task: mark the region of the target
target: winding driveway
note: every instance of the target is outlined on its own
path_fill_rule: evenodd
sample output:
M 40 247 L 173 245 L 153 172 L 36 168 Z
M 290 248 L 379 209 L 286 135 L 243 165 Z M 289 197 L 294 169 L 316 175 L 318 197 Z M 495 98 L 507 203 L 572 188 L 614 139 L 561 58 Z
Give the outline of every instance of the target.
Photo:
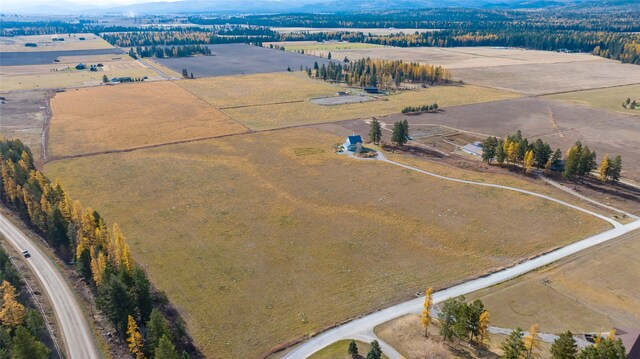
M 499 188 L 518 192 L 549 200 L 592 215 L 611 223 L 614 228 L 512 266 L 495 272 L 433 293 L 433 303 L 439 303 L 448 299 L 471 293 L 503 282 L 552 263 L 586 249 L 600 244 L 640 228 L 640 219 L 624 225 L 607 217 L 560 200 L 538 193 L 508 186 L 457 179 L 440 175 L 386 159 L 383 154 L 379 153 L 377 160 L 441 179 L 445 180 L 474 185 Z M 376 339 L 381 342 L 381 348 L 392 359 L 401 357 L 397 351 L 378 339 L 372 331 L 374 327 L 403 315 L 421 313 L 424 299 L 420 297 L 387 308 L 335 327 L 305 341 L 286 354 L 283 358 L 306 358 L 321 349 L 339 340 L 348 339 L 372 340 Z
M 0 212 L 0 232 L 17 251 L 28 250 L 31 256 L 26 260 L 31 270 L 35 274 L 49 298 L 53 308 L 57 322 L 61 331 L 68 357 L 74 359 L 99 359 L 100 355 L 94 339 L 93 334 L 71 289 L 53 262 L 17 227 Z

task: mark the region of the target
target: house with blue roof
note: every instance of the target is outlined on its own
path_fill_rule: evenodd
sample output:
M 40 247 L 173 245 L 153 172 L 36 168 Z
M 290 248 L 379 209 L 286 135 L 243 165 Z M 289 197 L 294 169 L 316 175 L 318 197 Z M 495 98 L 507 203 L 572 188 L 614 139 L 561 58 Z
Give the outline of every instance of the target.
M 343 146 L 346 151 L 355 152 L 357 147 L 358 142 L 362 145 L 363 141 L 360 135 L 353 134 L 353 135 L 347 137 L 346 141 L 344 142 Z

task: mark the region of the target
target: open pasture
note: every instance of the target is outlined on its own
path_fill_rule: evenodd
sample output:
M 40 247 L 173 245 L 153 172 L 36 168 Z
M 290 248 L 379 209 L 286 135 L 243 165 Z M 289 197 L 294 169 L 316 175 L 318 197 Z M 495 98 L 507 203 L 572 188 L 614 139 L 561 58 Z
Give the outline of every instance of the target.
M 292 41 L 290 42 L 275 42 L 263 43 L 263 47 L 269 48 L 270 45 L 284 47 L 286 51 L 291 51 L 295 52 L 304 51 L 305 54 L 312 55 L 318 55 L 322 54 L 326 56 L 326 52 L 343 51 L 357 49 L 363 49 L 378 48 L 382 47 L 381 45 L 362 43 L 354 43 L 338 41 L 328 41 L 324 42 L 310 41 Z M 343 58 L 334 57 L 335 59 L 340 60 Z
M 87 34 L 66 34 L 44 35 L 19 36 L 11 37 L 0 37 L 0 52 L 36 52 L 59 51 L 82 50 L 113 49 L 114 47 L 100 37 L 92 33 Z M 24 45 L 28 43 L 34 43 L 38 47 L 28 47 Z M 53 41 L 53 38 L 63 38 L 65 41 Z M 79 39 L 84 37 L 84 41 Z
M 540 138 L 549 143 L 554 149 L 559 148 L 564 152 L 578 140 L 597 152 L 599 161 L 607 153 L 614 155 L 621 154 L 623 161 L 623 176 L 640 181 L 640 158 L 637 154 L 640 148 L 640 123 L 636 116 L 585 107 L 562 101 L 537 98 L 522 98 L 517 99 L 446 108 L 443 112 L 411 116 L 393 115 L 383 119 L 387 124 L 400 120 L 407 119 L 414 129 L 419 129 L 421 125 L 434 124 L 443 125 L 477 133 L 504 137 L 520 129 L 526 138 L 533 139 Z
M 374 47 L 353 48 L 349 50 L 332 50 L 332 56 L 337 59 L 343 59 L 346 55 L 349 59 L 372 58 L 409 61 L 442 66 L 449 69 L 458 69 L 484 67 L 498 67 L 510 65 L 543 64 L 570 62 L 594 61 L 600 58 L 587 54 L 573 54 L 512 48 L 474 47 L 452 47 L 448 48 L 436 47 L 410 47 L 406 48 L 385 46 L 372 46 Z M 318 50 L 317 54 L 321 54 L 326 57 L 327 52 Z M 284 41 L 285 48 L 289 49 L 288 43 Z
M 587 61 L 544 64 L 536 64 L 490 67 L 464 68 L 453 70 L 454 77 L 470 83 L 493 87 L 505 90 L 514 91 L 530 95 L 538 95 L 609 87 L 636 84 L 640 84 L 640 67 L 632 64 L 623 64 L 615 60 L 599 59 L 594 57 L 594 61 Z
M 320 65 L 327 64 L 329 60 L 317 58 L 311 56 L 243 44 L 222 44 L 220 45 L 209 45 L 213 55 L 175 58 L 154 59 L 154 61 L 172 69 L 180 74 L 185 68 L 196 77 L 221 76 L 276 72 L 284 72 L 289 68 L 294 71 L 307 67 L 313 68 L 315 61 Z
M 426 89 L 413 90 L 391 95 L 379 95 L 372 101 L 331 106 L 325 106 L 309 101 L 313 98 L 335 96 L 337 91 L 345 91 L 344 87 L 317 80 L 309 79 L 304 73 L 278 73 L 191 80 L 178 82 L 183 87 L 217 107 L 234 119 L 255 130 L 260 130 L 375 116 L 381 116 L 399 112 L 406 106 L 437 102 L 441 107 L 498 100 L 518 97 L 519 95 L 489 88 L 473 86 L 438 86 Z
M 600 89 L 563 93 L 547 96 L 545 98 L 570 101 L 576 103 L 584 105 L 608 110 L 638 115 L 640 116 L 640 109 L 634 110 L 622 107 L 622 103 L 628 98 L 640 101 L 640 84 L 638 85 L 622 86 Z
M 46 93 L 33 91 L 32 92 L 14 93 L 0 93 L 0 95 L 5 99 L 0 101 L 0 135 L 9 138 L 18 138 L 30 148 L 36 160 L 40 159 L 41 143 L 41 137 L 45 118 L 46 106 Z
M 599 219 L 544 200 L 512 192 L 442 181 L 381 162 L 355 160 L 334 153 L 333 145 L 343 140 L 348 131 L 332 125 L 248 134 L 122 153 L 49 162 L 44 171 L 53 178 L 60 178 L 70 194 L 122 226 L 136 257 L 144 266 L 155 285 L 177 305 L 199 347 L 210 357 L 259 357 L 275 345 L 361 313 L 407 299 L 426 286 L 441 287 L 509 265 L 521 259 L 582 238 L 610 227 Z
M 569 330 L 576 332 L 586 332 L 609 331 L 613 326 L 633 328 L 640 322 L 640 295 L 637 285 L 640 280 L 640 263 L 635 257 L 640 249 L 640 231 L 635 231 L 612 241 L 587 250 L 543 269 L 497 286 L 474 293 L 471 297 L 480 298 L 491 312 L 492 323 L 497 326 L 526 328 L 535 322 L 540 324 L 542 332 L 559 332 Z
M 127 84 L 76 89 L 56 94 L 51 103 L 53 115 L 50 128 L 49 149 L 52 157 L 69 156 L 87 153 L 126 149 L 163 143 L 244 132 L 245 128 L 172 82 L 159 82 Z
M 146 76 L 149 80 L 162 79 L 157 73 L 125 54 L 102 54 L 98 55 L 66 56 L 59 58 L 59 62 L 39 65 L 5 66 L 0 67 L 0 91 L 7 91 L 62 88 L 71 87 L 94 86 L 101 84 L 103 75 L 105 75 L 110 79 L 114 77 L 127 77 L 142 78 Z M 98 67 L 98 71 L 93 72 L 88 69 L 78 70 L 74 67 L 81 62 L 87 66 L 101 64 L 103 67 Z

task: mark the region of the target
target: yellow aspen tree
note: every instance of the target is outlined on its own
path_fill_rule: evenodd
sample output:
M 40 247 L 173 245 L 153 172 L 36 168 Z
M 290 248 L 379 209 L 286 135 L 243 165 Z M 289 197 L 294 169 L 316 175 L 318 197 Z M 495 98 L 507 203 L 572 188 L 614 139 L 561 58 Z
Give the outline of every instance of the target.
M 607 154 L 606 153 L 601 163 L 599 170 L 599 179 L 604 182 L 608 181 L 611 164 L 609 159 L 609 155 Z
M 523 340 L 525 345 L 525 354 L 527 359 L 530 359 L 538 357 L 538 352 L 540 345 L 539 328 L 539 324 L 534 324 L 528 329 L 528 334 L 524 336 Z
M 425 292 L 424 308 L 422 312 L 421 319 L 421 324 L 425 329 L 424 337 L 428 337 L 428 328 L 432 322 L 431 311 L 433 305 L 433 301 L 432 296 L 433 290 L 430 286 Z
M 128 273 L 131 273 L 133 269 L 133 259 L 128 244 L 125 243 L 122 255 L 122 257 L 121 261 L 123 266 Z
M 480 340 L 480 343 L 484 343 L 487 340 L 488 336 L 488 331 L 490 324 L 490 315 L 488 310 L 484 310 L 480 315 L 479 319 L 478 328 L 478 336 Z
M 102 285 L 104 272 L 106 268 L 107 262 L 107 258 L 105 257 L 104 252 L 100 251 L 96 257 L 95 252 L 92 247 L 91 252 L 91 268 L 94 282 L 99 286 Z
M 129 350 L 133 355 L 135 359 L 144 359 L 142 337 L 140 333 L 137 325 L 134 318 L 129 314 L 128 318 L 127 341 Z
M 26 314 L 26 308 L 16 300 L 16 290 L 8 281 L 3 281 L 2 286 L 1 286 L 3 302 L 0 308 L 0 323 L 4 326 L 12 330 L 23 324 Z
M 530 174 L 533 170 L 534 166 L 534 154 L 532 150 L 527 150 L 525 154 L 524 161 L 524 165 L 525 171 Z
M 112 232 L 111 237 L 111 244 L 110 249 L 109 258 L 112 263 L 116 268 L 120 268 L 122 264 L 123 253 L 124 249 L 125 241 L 124 237 L 118 224 L 114 223 Z

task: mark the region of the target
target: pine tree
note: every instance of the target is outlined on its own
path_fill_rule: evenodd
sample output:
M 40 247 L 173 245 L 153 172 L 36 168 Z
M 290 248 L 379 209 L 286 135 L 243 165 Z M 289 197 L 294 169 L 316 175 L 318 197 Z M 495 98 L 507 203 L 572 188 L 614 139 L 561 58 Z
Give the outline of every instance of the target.
M 380 143 L 382 136 L 381 127 L 380 122 L 376 119 L 374 118 L 371 123 L 370 128 L 369 135 L 371 142 L 372 142 L 376 145 Z
M 104 76 L 103 74 L 102 81 L 104 83 L 108 83 L 109 81 L 109 80 L 106 74 Z
M 144 359 L 143 347 L 142 338 L 135 320 L 131 315 L 128 316 L 127 335 L 127 339 L 128 347 L 135 359 Z
M 30 334 L 28 330 L 21 326 L 16 329 L 12 342 L 11 351 L 11 359 L 45 359 L 49 357 L 50 350 L 42 343 L 38 341 L 35 337 Z
M 621 155 L 617 155 L 613 161 L 611 165 L 611 181 L 614 182 L 618 182 L 620 179 L 622 167 Z
M 433 294 L 433 288 L 429 287 L 425 292 L 425 298 L 423 306 L 424 308 L 422 312 L 421 319 L 421 324 L 425 330 L 424 336 L 428 338 L 428 329 L 432 321 L 431 312 L 433 305 L 432 292 Z
M 160 338 L 158 346 L 155 348 L 154 355 L 154 359 L 180 359 L 175 348 L 168 336 L 165 335 Z
M 578 348 L 575 340 L 572 333 L 568 331 L 564 333 L 561 333 L 551 346 L 551 359 L 575 359 L 578 352 Z
M 409 137 L 409 125 L 407 120 L 406 119 L 402 121 L 403 134 L 406 139 L 410 138 Z
M 483 142 L 483 150 L 482 159 L 488 163 L 492 163 L 491 162 L 496 156 L 496 152 L 498 145 L 498 141 L 496 137 L 490 136 Z
M 599 179 L 603 182 L 608 182 L 611 176 L 611 165 L 608 154 L 606 154 L 601 162 L 599 169 Z
M 377 340 L 375 340 L 371 342 L 369 353 L 368 351 L 366 358 L 367 359 L 380 359 L 382 355 L 382 353 L 381 349 Z
M 186 68 L 183 68 L 182 73 L 183 78 L 188 78 L 188 72 Z
M 502 358 L 507 359 L 519 359 L 525 351 L 525 346 L 523 340 L 523 333 L 520 328 L 516 328 L 501 345 L 503 352 Z
M 171 336 L 169 325 L 160 312 L 160 311 L 154 308 L 151 312 L 150 318 L 146 325 L 147 331 L 147 335 L 145 348 L 147 349 L 148 353 L 153 353 L 159 345 L 161 338 L 166 337 L 170 340 Z
M 527 335 L 524 336 L 525 352 L 526 359 L 530 359 L 538 357 L 537 351 L 538 351 L 540 347 L 539 326 L 538 324 L 533 324 L 530 328 Z
M 405 134 L 405 129 L 402 123 L 403 122 L 395 122 L 394 125 L 392 133 L 391 141 L 395 143 L 399 146 L 400 146 L 404 145 L 407 141 Z
M 582 146 L 580 142 L 581 141 L 577 141 L 575 145 L 571 147 L 567 153 L 565 162 L 565 166 L 562 175 L 567 178 L 572 178 L 579 174 L 578 170 L 580 165 L 580 160 L 582 152 Z
M 23 324 L 26 314 L 26 310 L 24 306 L 17 301 L 15 287 L 5 280 L 0 287 L 2 294 L 2 305 L 0 308 L 0 323 L 11 331 Z
M 506 152 L 504 148 L 504 143 L 501 139 L 496 147 L 496 152 L 495 157 L 497 162 L 501 165 L 503 164 L 506 158 Z
M 358 357 L 358 348 L 356 343 L 355 340 L 351 340 L 351 341 L 349 344 L 348 350 L 348 354 L 352 356 L 353 359 L 357 359 Z

